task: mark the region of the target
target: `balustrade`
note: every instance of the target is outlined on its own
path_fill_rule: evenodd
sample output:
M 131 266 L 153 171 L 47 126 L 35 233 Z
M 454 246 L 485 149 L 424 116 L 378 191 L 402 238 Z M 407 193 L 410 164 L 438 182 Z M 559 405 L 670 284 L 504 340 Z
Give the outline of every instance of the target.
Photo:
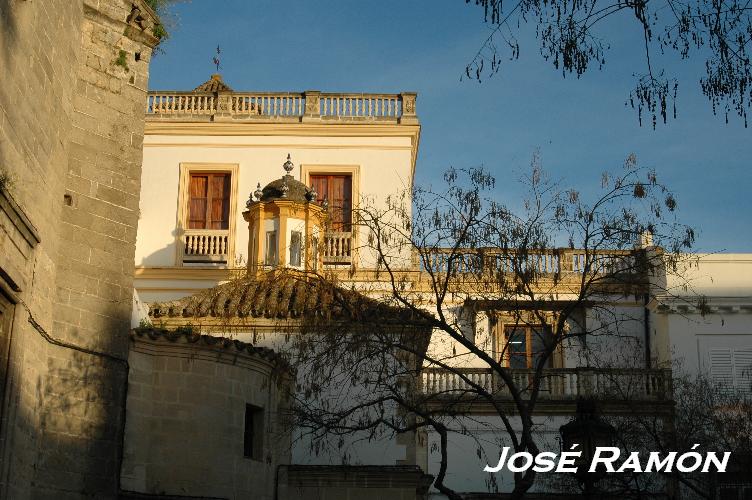
M 214 262 L 227 263 L 229 232 L 226 230 L 186 230 L 183 236 L 184 249 L 183 252 L 183 262 Z
M 669 400 L 671 396 L 671 371 L 660 369 L 617 369 L 566 368 L 562 369 L 546 369 L 540 379 L 538 399 L 570 400 L 582 397 L 611 398 L 617 400 Z M 426 368 L 421 373 L 422 391 L 426 394 L 440 396 L 456 397 L 471 392 L 476 386 L 496 397 L 505 398 L 511 397 L 509 389 L 498 374 L 492 372 L 490 368 L 457 368 L 453 371 L 442 368 Z M 535 381 L 535 370 L 511 369 L 508 372 L 516 388 L 522 392 L 523 398 L 528 397 Z
M 587 268 L 592 273 L 614 273 L 635 271 L 635 253 L 628 251 L 605 251 L 587 252 L 583 250 L 553 249 L 542 251 L 530 251 L 522 254 L 511 251 L 492 249 L 457 251 L 451 249 L 437 248 L 421 254 L 420 270 L 438 273 L 471 273 L 494 272 L 522 272 L 533 271 L 539 274 L 550 274 L 566 272 L 584 273 Z
M 265 92 L 251 93 L 238 92 L 218 93 L 172 92 L 148 92 L 146 111 L 147 117 L 174 118 L 187 115 L 227 115 L 232 119 L 297 119 L 371 121 L 387 121 L 398 122 L 404 118 L 416 119 L 415 105 L 416 95 L 412 93 L 392 94 L 374 94 L 322 93 L 315 90 L 301 93 L 282 92 L 278 93 Z
M 323 260 L 324 264 L 350 264 L 352 260 L 352 232 L 326 232 L 324 237 L 323 248 Z

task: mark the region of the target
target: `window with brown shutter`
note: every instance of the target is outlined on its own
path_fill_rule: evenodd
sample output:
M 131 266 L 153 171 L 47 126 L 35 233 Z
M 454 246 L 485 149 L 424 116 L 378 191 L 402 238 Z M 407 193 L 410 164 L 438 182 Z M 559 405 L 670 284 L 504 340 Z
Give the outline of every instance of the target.
M 328 201 L 331 226 L 333 231 L 338 231 L 347 232 L 351 230 L 352 216 L 352 177 L 348 175 L 311 174 L 310 179 L 311 185 L 318 194 L 318 198 L 319 202 Z
M 220 230 L 229 228 L 230 188 L 230 173 L 191 173 L 189 189 L 188 224 L 188 229 L 215 229 Z

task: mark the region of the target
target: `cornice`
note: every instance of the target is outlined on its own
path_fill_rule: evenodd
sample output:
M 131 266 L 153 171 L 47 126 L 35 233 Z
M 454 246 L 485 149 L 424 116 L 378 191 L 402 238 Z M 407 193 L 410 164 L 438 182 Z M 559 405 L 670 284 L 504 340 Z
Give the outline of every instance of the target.
M 151 135 L 184 136 L 276 136 L 331 137 L 409 137 L 411 141 L 411 184 L 414 180 L 414 176 L 420 139 L 421 125 L 417 124 L 342 123 L 316 122 L 285 122 L 281 123 L 269 122 L 208 122 L 186 121 L 164 121 L 147 118 L 145 125 L 145 138 Z M 187 148 L 193 144 L 185 144 Z

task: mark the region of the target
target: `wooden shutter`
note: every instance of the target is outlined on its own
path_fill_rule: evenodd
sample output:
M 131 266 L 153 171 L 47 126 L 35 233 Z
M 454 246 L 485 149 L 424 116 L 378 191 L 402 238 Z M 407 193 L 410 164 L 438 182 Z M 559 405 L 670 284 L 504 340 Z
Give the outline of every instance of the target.
M 189 204 L 188 229 L 206 229 L 206 216 L 208 196 L 209 178 L 207 174 L 191 174 L 189 192 Z
M 188 229 L 229 229 L 230 190 L 230 173 L 193 173 L 190 177 L 188 217 Z
M 210 218 L 210 225 L 209 229 L 228 229 L 229 225 L 229 208 L 230 186 L 230 174 L 215 174 L 211 176 L 211 186 L 210 193 L 211 197 Z
M 316 192 L 318 196 L 317 200 L 320 204 L 324 199 L 328 199 L 328 176 L 324 175 L 311 175 L 310 178 L 311 186 Z
M 332 230 L 346 232 L 351 230 L 352 214 L 352 177 L 349 175 L 310 175 L 311 183 L 319 195 L 319 201 L 327 200 L 329 204 L 329 211 Z

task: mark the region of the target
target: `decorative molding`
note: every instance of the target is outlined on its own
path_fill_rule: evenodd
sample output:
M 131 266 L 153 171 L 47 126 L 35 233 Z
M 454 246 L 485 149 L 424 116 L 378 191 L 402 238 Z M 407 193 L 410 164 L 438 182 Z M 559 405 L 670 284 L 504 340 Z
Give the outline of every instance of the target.
M 411 141 L 411 163 L 410 188 L 414 180 L 414 176 L 420 139 L 421 126 L 417 123 L 413 124 L 364 124 L 311 122 L 301 123 L 297 122 L 281 123 L 243 123 L 221 122 L 173 121 L 168 122 L 151 120 L 147 115 L 145 127 L 145 136 L 144 147 L 150 147 L 147 137 L 157 135 L 180 136 L 282 136 L 323 137 L 409 137 Z M 187 147 L 196 146 L 192 144 L 180 144 L 179 146 Z M 348 146 L 332 146 L 339 149 Z M 214 147 L 223 147 L 222 144 Z

